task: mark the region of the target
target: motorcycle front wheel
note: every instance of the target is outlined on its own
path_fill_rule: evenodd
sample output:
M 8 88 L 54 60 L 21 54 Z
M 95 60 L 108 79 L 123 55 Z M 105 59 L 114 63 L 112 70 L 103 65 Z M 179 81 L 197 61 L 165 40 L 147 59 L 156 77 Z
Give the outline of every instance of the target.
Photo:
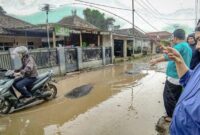
M 48 85 L 45 90 L 45 92 L 47 92 L 51 93 L 51 95 L 47 97 L 44 98 L 44 100 L 48 100 L 46 101 L 51 100 L 56 97 L 57 93 L 57 89 L 55 85 L 51 84 L 48 84 Z
M 0 113 L 2 114 L 6 114 L 10 112 L 11 108 L 12 107 L 10 102 L 9 101 L 5 99 L 6 100 L 0 99 Z

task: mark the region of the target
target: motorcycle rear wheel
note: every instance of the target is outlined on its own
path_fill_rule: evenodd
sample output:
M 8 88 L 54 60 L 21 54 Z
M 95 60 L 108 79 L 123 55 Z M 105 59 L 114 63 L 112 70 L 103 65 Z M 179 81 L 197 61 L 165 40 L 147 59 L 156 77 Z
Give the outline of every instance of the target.
M 4 100 L 0 99 L 0 113 L 2 114 L 6 114 L 10 112 L 11 108 L 12 107 L 10 102 L 8 100 Z

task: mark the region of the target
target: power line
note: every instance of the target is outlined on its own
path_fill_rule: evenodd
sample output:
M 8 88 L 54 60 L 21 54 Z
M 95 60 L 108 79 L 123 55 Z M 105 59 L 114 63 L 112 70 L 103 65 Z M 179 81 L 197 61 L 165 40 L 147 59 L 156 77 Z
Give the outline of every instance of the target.
M 149 15 L 149 12 L 151 12 L 152 14 L 150 14 L 152 16 L 152 18 L 158 19 L 157 16 L 152 12 L 152 10 L 150 11 L 150 10 L 148 10 L 149 8 L 144 7 L 145 6 L 138 2 L 138 1 L 136 1 L 138 5 L 139 4 L 144 9 L 144 11 L 147 11 Z M 164 24 L 169 25 L 161 20 L 159 21 L 162 22 Z M 144 13 L 141 13 L 144 14 Z M 148 17 L 150 17 L 148 16 Z M 149 12 L 148 11 L 149 11 Z
M 163 14 L 159 12 L 149 1 L 150 0 L 145 0 L 149 5 L 153 10 L 154 8 L 154 10 L 157 14 L 161 15 Z
M 87 2 L 80 0 L 76 0 L 74 1 L 78 1 L 82 3 L 88 3 L 92 4 L 88 6 L 90 6 L 93 5 L 100 5 L 106 7 L 104 6 L 112 8 L 116 8 L 117 7 L 106 6 L 108 5 L 97 4 L 89 2 Z M 153 26 L 146 20 L 140 15 L 138 15 L 140 18 L 148 24 L 150 25 L 148 26 L 150 26 L 155 30 L 160 31 L 158 29 Z M 133 25 L 133 23 L 131 23 L 131 22 L 126 20 L 127 22 Z M 108 11 L 109 13 L 114 14 L 112 12 Z M 97 7 L 95 6 L 95 8 L 99 8 L 100 7 Z M 99 9 L 104 10 L 105 12 L 105 10 L 101 8 Z M 119 17 L 119 16 L 115 14 L 115 15 Z M 131 11 L 133 11 L 132 9 Z M 127 10 L 127 9 L 126 8 L 126 10 Z M 124 18 L 123 19 L 124 21 Z M 93 6 L 93 7 L 94 7 L 94 6 Z
M 116 9 L 122 10 L 131 11 L 132 13 L 132 10 L 130 9 L 123 8 L 110 6 L 106 5 L 100 4 L 89 2 L 84 1 L 80 0 L 74 0 L 82 3 L 93 4 L 94 5 L 106 7 Z
M 129 23 L 129 24 L 133 24 L 131 22 L 120 16 L 104 9 L 97 7 L 98 6 L 102 6 L 107 7 L 114 9 L 124 10 L 129 11 L 133 11 L 130 9 L 128 9 L 116 7 L 106 5 L 93 3 L 89 2 L 87 2 L 80 0 L 74 0 L 77 1 L 81 2 L 82 5 L 90 6 L 96 8 L 97 8 L 104 11 L 114 15 Z M 157 30 L 158 30 L 158 29 L 154 27 L 154 26 L 145 19 L 143 18 L 141 14 L 137 13 L 138 16 L 150 26 L 154 29 Z M 178 19 L 163 18 L 160 18 L 154 15 L 155 18 L 160 19 L 176 20 L 178 20 Z M 141 6 L 145 9 L 147 10 L 146 6 L 145 8 L 140 2 L 140 6 Z M 138 27 L 137 27 L 139 30 L 145 33 L 145 32 Z M 184 19 L 179 20 L 181 21 L 186 20 Z M 73 3 L 76 4 L 81 4 L 79 3 Z M 83 4 L 83 3 L 87 3 L 88 4 Z M 96 6 L 93 5 L 98 5 Z M 189 18 L 188 20 L 190 20 Z M 152 13 L 152 10 L 151 11 Z
M 159 31 L 157 28 L 152 25 L 145 19 L 137 12 L 135 11 L 136 14 L 144 21 L 148 24 L 150 25 L 148 26 L 150 26 L 154 29 L 158 31 Z
M 144 2 L 142 0 L 143 4 L 140 3 L 137 1 L 136 0 L 137 4 L 138 4 L 142 7 L 154 14 L 155 18 L 158 19 L 166 20 L 179 21 L 192 21 L 196 19 L 181 19 L 169 18 L 159 17 L 158 18 L 158 14 L 161 14 L 159 16 L 163 16 L 161 13 L 156 13 L 155 10 L 154 12 L 152 8 L 149 8 L 149 6 L 145 3 L 146 6 L 148 6 L 146 9 L 144 6 Z M 132 12 L 132 10 L 130 9 L 117 7 L 105 5 L 103 4 L 99 4 L 90 2 L 86 2 L 81 0 L 74 0 L 82 3 L 92 4 L 93 5 L 107 7 L 109 8 L 121 10 L 130 11 Z M 151 10 L 148 10 L 149 9 Z
M 108 7 L 110 8 L 124 10 L 131 11 L 133 10 L 121 8 L 110 6 L 105 5 L 101 4 L 98 4 L 89 2 L 85 2 L 81 0 L 75 0 L 81 2 L 82 3 L 88 3 L 90 4 L 86 6 L 90 6 L 101 9 L 102 10 L 104 11 L 106 10 L 95 6 L 91 6 L 94 5 Z M 147 21 L 143 16 L 142 18 L 142 15 L 137 12 L 136 13 L 137 15 L 151 27 L 155 30 L 158 31 L 159 31 L 157 28 L 152 25 L 151 24 L 151 23 Z M 131 22 L 125 19 L 120 17 L 122 19 L 129 23 L 129 24 L 133 24 Z M 119 17 L 118 15 L 114 14 L 109 11 L 105 11 L 107 12 L 108 12 L 114 15 Z M 140 4 L 141 6 L 146 9 L 141 3 Z M 155 18 L 157 18 L 159 17 L 156 17 L 154 14 Z M 85 5 L 87 4 L 83 4 Z M 167 17 L 166 19 L 168 19 Z
M 155 19 L 158 20 L 157 16 L 155 14 L 152 9 L 149 8 L 147 8 L 142 4 L 137 1 L 136 1 L 138 5 L 139 4 L 144 9 L 144 11 L 147 11 L 148 12 L 148 11 L 151 12 L 150 14 L 148 13 L 150 16 L 148 16 L 145 14 L 138 11 L 137 12 L 140 13 L 140 16 L 142 16 L 141 14 L 145 15 L 147 18 L 150 18 L 150 16 L 152 17 L 151 19 L 154 18 Z M 156 22 L 159 23 L 160 25 L 163 25 L 164 24 L 164 25 L 170 25 L 168 23 L 166 23 L 159 19 L 159 21 Z M 142 17 L 142 20 L 144 20 L 144 17 Z M 145 21 L 148 21 L 145 19 Z M 152 27 L 152 24 L 151 27 Z M 153 13 L 151 14 L 151 13 Z M 150 24 L 149 22 L 148 22 Z M 150 9 L 150 10 L 149 9 Z
M 157 16 L 159 14 L 153 10 L 155 9 L 152 9 L 151 7 L 141 0 L 139 0 L 141 1 L 137 0 L 137 3 L 141 3 L 139 4 L 142 5 L 143 8 L 144 6 L 148 8 L 147 9 Z
M 171 25 L 169 24 L 164 22 L 164 21 L 156 19 L 156 18 L 151 15 L 150 16 L 140 11 L 137 11 L 140 15 L 145 16 L 146 19 L 150 20 L 150 19 L 155 22 L 159 24 L 160 25 Z
M 116 14 L 106 10 L 98 7 L 90 4 L 78 3 L 72 3 L 75 4 L 83 5 L 96 8 L 104 11 L 118 17 L 119 18 L 123 20 L 132 25 L 133 23 L 126 19 Z M 144 33 L 146 33 L 146 32 L 137 26 L 135 26 L 136 29 Z
M 139 4 L 143 9 L 144 7 L 144 11 L 149 11 L 153 14 L 154 18 L 164 20 L 178 21 L 193 21 L 196 19 L 181 19 L 169 18 L 161 17 L 164 15 L 159 15 L 156 13 L 150 8 L 148 8 L 150 7 L 146 4 L 145 5 L 149 7 L 147 7 L 145 7 L 144 4 L 143 4 L 139 3 L 142 1 L 138 2 L 140 1 L 136 1 L 138 5 Z M 141 2 L 143 3 L 145 2 Z M 159 14 L 161 14 L 160 12 Z

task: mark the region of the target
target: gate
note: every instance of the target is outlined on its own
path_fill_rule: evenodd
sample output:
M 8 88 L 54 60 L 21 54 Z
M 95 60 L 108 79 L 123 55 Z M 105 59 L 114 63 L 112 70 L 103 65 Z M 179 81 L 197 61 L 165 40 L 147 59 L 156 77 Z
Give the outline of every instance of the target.
M 12 69 L 11 58 L 11 57 L 8 51 L 4 52 L 0 52 L 0 68 L 5 69 Z
M 78 70 L 78 62 L 77 53 L 77 49 L 75 48 L 65 48 L 65 56 L 66 70 L 68 72 L 70 72 Z

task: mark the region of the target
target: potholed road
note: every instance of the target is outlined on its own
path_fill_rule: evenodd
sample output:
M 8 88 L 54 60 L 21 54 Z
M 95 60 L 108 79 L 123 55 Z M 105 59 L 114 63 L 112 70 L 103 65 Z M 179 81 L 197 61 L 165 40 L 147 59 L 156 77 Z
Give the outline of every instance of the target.
M 153 70 L 149 70 L 147 65 L 142 60 L 135 63 L 126 63 L 108 67 L 94 71 L 82 73 L 66 79 L 64 79 L 58 82 L 58 95 L 55 100 L 43 103 L 42 104 L 13 113 L 6 116 L 0 117 L 0 135 L 75 135 L 156 135 L 155 125 L 158 119 L 164 114 L 164 110 L 162 98 L 162 94 L 163 90 L 165 77 L 164 73 L 157 72 Z M 64 95 L 74 88 L 86 84 L 92 84 L 94 88 L 89 94 L 83 97 L 72 99 L 65 98 Z

